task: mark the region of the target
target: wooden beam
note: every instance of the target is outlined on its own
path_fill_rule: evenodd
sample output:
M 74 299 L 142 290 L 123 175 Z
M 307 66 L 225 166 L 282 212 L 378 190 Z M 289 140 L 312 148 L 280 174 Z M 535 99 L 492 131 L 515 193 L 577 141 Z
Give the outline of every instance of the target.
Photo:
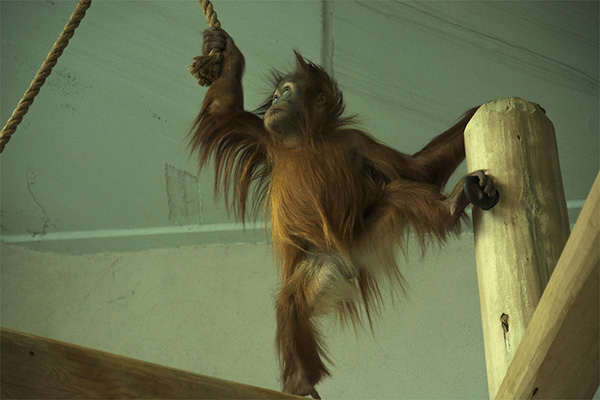
M 600 383 L 599 347 L 600 337 L 599 327 L 600 303 L 599 286 L 600 272 L 599 268 L 600 262 L 600 173 L 596 179 L 571 235 L 560 258 L 498 392 L 497 399 L 535 398 L 544 399 L 568 398 L 573 399 L 592 398 Z
M 495 397 L 527 328 L 569 236 L 569 224 L 553 125 L 539 105 L 517 98 L 507 98 L 488 103 L 479 108 L 465 129 L 465 146 L 468 171 L 486 170 L 492 177 L 500 192 L 499 202 L 491 211 L 473 210 L 474 236 L 488 384 L 490 399 Z
M 53 340 L 0 327 L 1 341 L 1 370 L 0 377 L 2 399 L 76 399 L 87 398 L 91 399 L 140 398 L 173 399 L 303 399 L 296 396 L 192 373 Z

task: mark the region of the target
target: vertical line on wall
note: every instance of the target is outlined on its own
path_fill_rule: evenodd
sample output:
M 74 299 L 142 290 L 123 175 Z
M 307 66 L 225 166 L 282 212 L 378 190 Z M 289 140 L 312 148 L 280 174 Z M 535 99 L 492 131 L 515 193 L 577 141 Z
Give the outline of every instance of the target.
M 332 78 L 334 74 L 333 67 L 334 42 L 333 37 L 333 17 L 334 1 L 326 0 L 322 0 L 322 36 L 321 59 L 321 65 Z

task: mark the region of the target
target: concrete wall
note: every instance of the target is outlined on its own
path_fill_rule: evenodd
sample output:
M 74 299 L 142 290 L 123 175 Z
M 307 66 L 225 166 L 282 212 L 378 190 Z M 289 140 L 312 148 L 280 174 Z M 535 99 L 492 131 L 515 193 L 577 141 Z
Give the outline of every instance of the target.
M 278 366 L 273 344 L 275 327 L 273 301 L 277 286 L 277 275 L 269 245 L 199 246 L 126 253 L 75 255 L 40 252 L 2 244 L 1 316 L 3 326 L 127 356 L 226 379 L 278 390 Z M 433 249 L 422 260 L 417 250 L 403 269 L 410 284 L 409 297 L 387 302 L 387 307 L 376 321 L 374 337 L 367 328 L 356 336 L 351 328 L 342 329 L 330 319 L 322 319 L 334 365 L 333 376 L 319 386 L 319 393 L 326 399 L 349 398 L 485 398 L 487 389 L 472 236 L 467 233 L 459 240 L 452 240 L 442 249 Z
M 0 240 L 53 251 L 101 252 L 216 243 L 250 241 L 231 225 L 222 203 L 213 202 L 213 174 L 210 167 L 198 175 L 196 156 L 189 157 L 187 136 L 206 91 L 187 72 L 193 57 L 199 54 L 206 22 L 197 1 L 95 1 L 1 158 L 1 209 Z M 600 141 L 598 126 L 599 8 L 598 1 L 508 1 L 504 2 L 386 1 L 218 1 L 214 2 L 221 21 L 246 57 L 245 103 L 248 110 L 259 106 L 272 91 L 266 79 L 272 69 L 287 70 L 293 61 L 292 48 L 332 70 L 343 91 L 350 113 L 360 113 L 360 126 L 397 150 L 413 154 L 454 123 L 467 108 L 500 98 L 517 96 L 542 105 L 555 126 L 566 195 L 571 213 L 576 216 L 598 172 Z M 0 1 L 0 120 L 7 120 L 76 5 L 76 1 L 59 1 Z M 453 180 L 466 172 L 462 165 Z

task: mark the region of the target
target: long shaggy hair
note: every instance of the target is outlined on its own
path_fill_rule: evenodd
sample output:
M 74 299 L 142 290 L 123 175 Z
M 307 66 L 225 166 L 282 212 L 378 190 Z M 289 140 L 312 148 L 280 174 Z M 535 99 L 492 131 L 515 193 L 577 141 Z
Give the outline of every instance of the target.
M 409 232 L 413 232 L 423 248 L 430 239 L 443 242 L 449 234 L 459 232 L 460 218 L 448 212 L 442 190 L 451 174 L 464 158 L 463 131 L 476 109 L 470 110 L 458 123 L 436 138 L 421 151 L 411 156 L 399 152 L 377 141 L 367 133 L 353 127 L 355 116 L 344 116 L 344 100 L 336 82 L 321 68 L 295 52 L 296 64 L 292 74 L 272 73 L 273 87 L 287 80 L 302 82 L 300 130 L 301 146 L 289 149 L 276 142 L 264 128 L 263 117 L 272 104 L 271 96 L 254 112 L 244 111 L 240 69 L 229 76 L 220 78 L 210 87 L 193 129 L 190 144 L 192 151 L 197 151 L 201 169 L 213 158 L 215 167 L 215 195 L 223 193 L 228 208 L 242 221 L 262 211 L 270 219 L 274 253 L 281 273 L 281 289 L 276 302 L 277 327 L 276 342 L 281 361 L 284 390 L 298 394 L 313 394 L 315 384 L 330 373 L 324 364 L 329 360 L 313 317 L 333 311 L 357 328 L 365 318 L 372 327 L 372 313 L 377 312 L 382 302 L 380 284 L 385 282 L 394 290 L 404 290 L 405 283 L 398 267 L 397 250 L 404 247 Z M 326 98 L 324 105 L 317 106 L 315 99 L 323 93 Z

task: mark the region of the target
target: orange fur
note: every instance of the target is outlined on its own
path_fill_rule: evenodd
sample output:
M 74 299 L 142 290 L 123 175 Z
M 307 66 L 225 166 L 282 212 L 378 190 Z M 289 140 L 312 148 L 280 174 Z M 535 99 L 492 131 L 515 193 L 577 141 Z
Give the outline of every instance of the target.
M 410 157 L 378 142 L 365 132 L 352 128 L 353 117 L 344 117 L 344 101 L 336 83 L 319 67 L 305 60 L 296 52 L 296 70 L 289 77 L 306 79 L 308 88 L 304 94 L 301 142 L 299 146 L 288 148 L 271 137 L 264 128 L 262 117 L 271 104 L 270 99 L 254 113 L 246 112 L 240 102 L 243 58 L 229 37 L 224 53 L 228 66 L 208 91 L 191 139 L 192 148 L 198 151 L 201 168 L 213 157 L 216 171 L 215 193 L 223 192 L 227 203 L 241 220 L 246 219 L 249 209 L 255 213 L 262 210 L 270 217 L 274 252 L 281 272 L 281 289 L 276 302 L 277 327 L 276 342 L 281 362 L 284 391 L 318 397 L 313 387 L 328 374 L 326 350 L 314 316 L 334 312 L 355 326 L 361 323 L 361 314 L 371 323 L 371 314 L 379 309 L 382 298 L 379 284 L 386 282 L 393 288 L 403 289 L 404 282 L 396 258 L 397 248 L 403 247 L 409 232 L 414 232 L 423 246 L 430 239 L 445 240 L 448 234 L 457 232 L 466 202 L 459 187 L 448 197 L 441 191 L 452 173 L 464 158 L 463 130 L 476 109 L 471 110 L 454 126 L 431 142 L 421 151 Z M 325 110 L 316 109 L 311 103 L 320 92 L 326 93 L 328 102 Z M 276 82 L 287 76 L 275 73 Z

